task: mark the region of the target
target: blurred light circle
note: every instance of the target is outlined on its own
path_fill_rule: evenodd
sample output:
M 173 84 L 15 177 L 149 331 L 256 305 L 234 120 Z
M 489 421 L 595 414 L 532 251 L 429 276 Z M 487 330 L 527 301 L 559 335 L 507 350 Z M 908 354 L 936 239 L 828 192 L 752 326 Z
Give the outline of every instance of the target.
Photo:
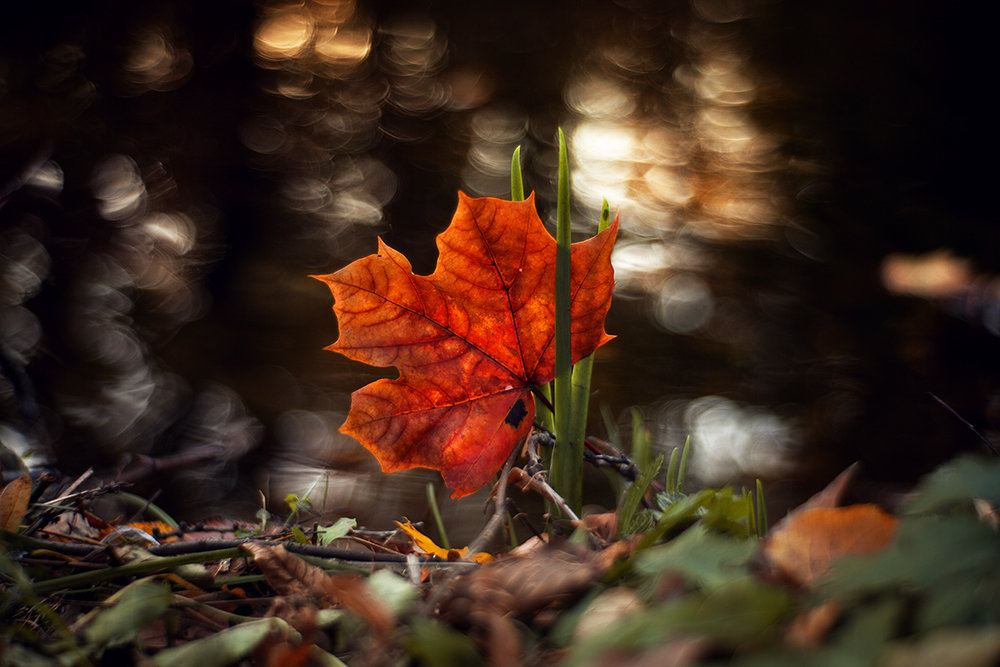
M 654 316 L 657 323 L 672 332 L 684 334 L 692 333 L 705 326 L 711 318 L 714 308 L 714 298 L 708 285 L 698 277 L 687 273 L 676 275 L 668 279 L 661 289 L 658 300 L 655 305 Z

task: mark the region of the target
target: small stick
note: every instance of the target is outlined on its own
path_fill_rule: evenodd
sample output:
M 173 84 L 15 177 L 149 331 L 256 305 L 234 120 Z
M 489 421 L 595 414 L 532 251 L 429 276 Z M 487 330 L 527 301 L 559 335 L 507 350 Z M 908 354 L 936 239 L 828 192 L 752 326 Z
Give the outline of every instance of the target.
M 94 472 L 93 468 L 89 468 L 84 472 L 78 478 L 65 489 L 62 496 L 41 504 L 46 506 L 53 505 L 74 497 L 73 493 L 81 484 L 92 476 Z
M 504 521 L 506 512 L 506 489 L 511 470 L 523 447 L 523 442 L 517 445 L 508 457 L 501 471 L 499 479 L 495 487 L 496 491 L 495 500 L 495 511 L 481 532 L 469 545 L 469 554 L 479 553 L 491 540 Z
M 542 474 L 536 474 L 533 477 L 518 467 L 515 482 L 525 490 L 530 488 L 538 493 L 545 499 L 556 505 L 565 515 L 569 520 L 574 522 L 579 521 L 579 518 L 568 505 L 566 501 L 549 485 Z
M 950 406 L 935 394 L 928 392 L 929 396 L 943 407 L 957 419 L 968 427 L 986 446 L 995 456 L 1000 456 L 1000 452 L 995 448 L 993 444 L 978 431 L 976 427 L 962 417 Z

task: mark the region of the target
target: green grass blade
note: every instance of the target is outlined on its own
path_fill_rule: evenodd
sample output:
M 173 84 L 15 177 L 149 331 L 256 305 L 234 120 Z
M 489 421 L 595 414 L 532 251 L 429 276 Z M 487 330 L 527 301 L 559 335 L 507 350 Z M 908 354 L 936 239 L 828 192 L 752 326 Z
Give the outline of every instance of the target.
M 555 302 L 555 430 L 557 442 L 551 473 L 553 487 L 574 511 L 578 512 L 582 503 L 582 473 L 583 443 L 571 441 L 572 381 L 571 339 L 570 248 L 571 243 L 570 212 L 570 189 L 567 144 L 561 127 L 558 132 L 559 154 L 557 201 L 557 235 Z
M 685 441 L 682 452 L 680 464 L 678 470 L 676 484 L 676 491 L 681 492 L 685 480 L 691 446 L 691 439 L 689 434 Z
M 607 432 L 607 436 L 608 440 L 614 447 L 620 451 L 624 451 L 621 441 L 620 433 L 615 419 L 609 408 L 606 404 L 602 404 L 600 408 L 604 425 Z
M 511 201 L 521 201 L 525 199 L 523 184 L 522 174 L 520 162 L 520 145 L 513 152 L 511 164 Z
M 763 488 L 762 482 L 758 478 L 756 481 L 756 492 L 755 496 L 756 502 L 756 524 L 758 533 L 758 537 L 763 537 L 767 534 L 768 528 L 768 520 Z
M 663 464 L 664 458 L 661 454 L 657 459 L 642 469 L 640 476 L 627 490 L 623 499 L 619 513 L 618 525 L 619 535 L 626 535 L 635 532 L 632 524 L 646 490 L 659 473 Z
M 677 480 L 678 448 L 676 447 L 671 450 L 668 464 L 665 487 L 667 492 L 671 494 L 676 494 L 678 490 Z
M 585 442 L 594 354 L 591 354 L 573 366 L 572 375 L 572 405 L 570 417 L 570 442 L 582 444 Z M 600 221 L 598 228 L 598 234 L 610 225 L 610 211 L 606 198 L 603 203 Z
M 439 544 L 445 549 L 451 549 L 450 545 L 436 499 L 434 484 L 429 481 L 426 486 L 426 494 L 428 505 L 438 531 L 440 541 Z
M 744 495 L 746 507 L 746 519 L 747 533 L 748 537 L 760 537 L 756 517 L 756 511 L 753 494 L 744 489 Z
M 650 460 L 650 444 L 642 412 L 637 407 L 631 408 L 632 424 L 632 435 L 631 452 L 633 463 L 641 470 L 647 470 Z

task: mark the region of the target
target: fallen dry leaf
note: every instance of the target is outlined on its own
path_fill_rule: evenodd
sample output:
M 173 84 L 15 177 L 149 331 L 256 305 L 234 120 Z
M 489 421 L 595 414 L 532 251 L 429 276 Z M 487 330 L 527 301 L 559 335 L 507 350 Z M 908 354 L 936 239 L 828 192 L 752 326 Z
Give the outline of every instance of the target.
M 807 586 L 828 572 L 833 561 L 845 555 L 874 553 L 887 545 L 894 533 L 897 519 L 877 506 L 869 504 L 860 504 L 840 508 L 818 507 L 795 512 L 787 517 L 778 528 L 770 533 L 763 545 L 761 553 L 766 563 L 797 584 Z
M 436 556 L 441 559 L 450 561 L 459 560 L 468 560 L 483 563 L 493 560 L 492 555 L 482 552 L 478 552 L 470 556 L 468 546 L 460 549 L 446 549 L 439 546 L 430 538 L 422 533 L 408 521 L 404 523 L 396 521 L 397 526 L 412 540 L 414 545 L 424 554 Z
M 815 648 L 822 644 L 835 624 L 840 618 L 842 609 L 841 604 L 835 600 L 829 600 L 798 615 L 790 622 L 784 633 L 785 640 L 789 645 L 800 648 Z
M 349 610 L 368 623 L 379 638 L 384 639 L 388 637 L 391 630 L 394 626 L 394 617 L 388 608 L 374 595 L 365 578 L 361 575 L 349 574 L 327 575 L 323 588 L 323 592 L 326 600 L 333 602 L 338 606 Z
M 279 595 L 306 598 L 319 607 L 341 607 L 349 610 L 367 622 L 379 637 L 386 637 L 395 623 L 391 612 L 372 593 L 363 577 L 351 574 L 329 575 L 319 568 L 307 563 L 281 546 L 272 546 L 248 542 L 241 547 L 252 554 L 255 563 L 264 575 L 266 583 Z M 294 618 L 285 618 L 289 623 L 293 623 Z
M 0 528 L 13 532 L 17 532 L 27 511 L 32 488 L 32 482 L 29 474 L 23 474 L 7 484 L 0 493 Z
M 489 657 L 492 665 L 520 665 L 520 637 L 513 619 L 529 619 L 545 608 L 568 603 L 590 588 L 603 572 L 601 560 L 592 552 L 549 547 L 530 552 L 525 557 L 510 557 L 488 563 L 473 572 L 456 577 L 451 583 L 447 594 L 438 605 L 437 611 L 444 621 L 459 628 L 467 628 Z
M 315 592 L 321 590 L 323 580 L 327 575 L 319 568 L 309 564 L 289 552 L 283 546 L 272 546 L 249 542 L 242 545 L 242 549 L 252 555 L 255 563 L 262 573 L 268 586 L 278 595 L 289 596 L 315 597 Z

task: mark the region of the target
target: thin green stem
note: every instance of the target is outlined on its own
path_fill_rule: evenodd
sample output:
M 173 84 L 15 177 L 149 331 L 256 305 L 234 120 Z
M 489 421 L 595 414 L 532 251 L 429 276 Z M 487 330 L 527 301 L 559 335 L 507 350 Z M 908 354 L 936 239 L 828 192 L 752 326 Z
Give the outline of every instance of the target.
M 158 506 L 146 499 L 134 494 L 122 491 L 116 493 L 117 498 L 130 506 L 142 509 L 145 514 L 176 529 L 180 525 L 168 513 Z
M 561 127 L 558 132 L 559 156 L 557 199 L 557 235 L 555 301 L 555 431 L 557 443 L 552 466 L 552 485 L 571 509 L 578 513 L 582 503 L 582 476 L 583 442 L 573 442 L 570 428 L 572 404 L 571 306 L 570 284 L 571 280 L 571 265 L 570 189 L 567 144 Z
M 570 435 L 569 440 L 573 443 L 585 443 L 591 383 L 594 359 L 594 353 L 574 364 L 572 372 L 572 405 L 570 417 Z M 598 234 L 610 225 L 610 211 L 606 198 L 603 203 L 598 229 Z
M 686 438 L 682 451 L 680 463 L 677 474 L 676 491 L 681 492 L 685 480 L 691 446 L 691 438 L 689 434 Z
M 438 531 L 440 541 L 439 544 L 445 549 L 451 549 L 450 544 L 437 503 L 436 498 L 434 484 L 429 481 L 426 486 L 426 494 L 429 507 L 431 513 Z
M 43 596 L 54 592 L 88 586 L 121 577 L 145 576 L 169 570 L 185 564 L 210 562 L 228 558 L 248 555 L 238 547 L 229 548 L 168 557 L 157 558 L 152 560 L 130 563 L 121 566 L 89 571 L 57 578 L 36 582 L 32 587 L 35 594 Z
M 666 477 L 666 489 L 669 493 L 674 494 L 678 492 L 677 479 L 678 447 L 671 450 L 668 462 L 668 467 Z
M 511 164 L 511 201 L 521 201 L 525 199 L 523 184 L 522 174 L 520 162 L 520 145 L 514 149 Z
M 755 496 L 756 508 L 756 517 L 757 535 L 762 538 L 768 533 L 768 520 L 763 488 L 762 482 L 758 478 L 756 481 L 756 492 Z
M 637 407 L 631 408 L 632 426 L 632 434 L 631 451 L 633 461 L 640 471 L 645 471 L 648 467 L 650 462 L 651 452 L 650 444 L 643 414 Z

